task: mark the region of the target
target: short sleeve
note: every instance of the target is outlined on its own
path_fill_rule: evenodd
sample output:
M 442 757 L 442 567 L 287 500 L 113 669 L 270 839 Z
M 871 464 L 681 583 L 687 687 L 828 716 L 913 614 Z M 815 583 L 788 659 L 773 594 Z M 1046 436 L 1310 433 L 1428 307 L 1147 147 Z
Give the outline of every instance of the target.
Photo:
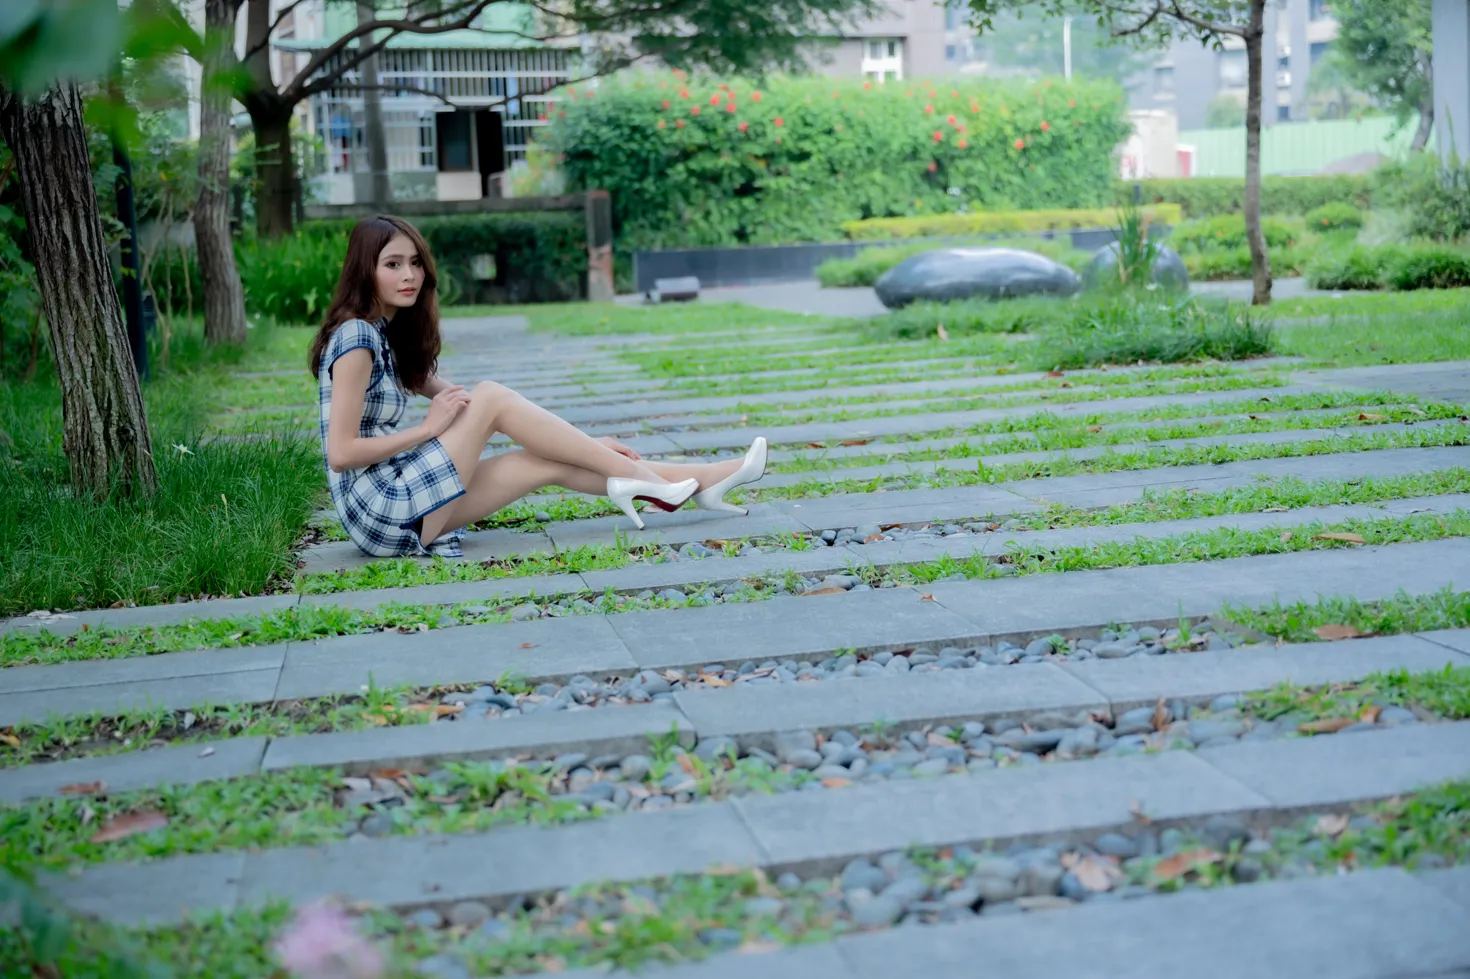
M 322 370 L 329 375 L 337 359 L 354 349 L 365 348 L 376 354 L 379 341 L 379 335 L 376 327 L 364 320 L 356 319 L 346 322 L 337 328 L 333 334 L 323 354 Z

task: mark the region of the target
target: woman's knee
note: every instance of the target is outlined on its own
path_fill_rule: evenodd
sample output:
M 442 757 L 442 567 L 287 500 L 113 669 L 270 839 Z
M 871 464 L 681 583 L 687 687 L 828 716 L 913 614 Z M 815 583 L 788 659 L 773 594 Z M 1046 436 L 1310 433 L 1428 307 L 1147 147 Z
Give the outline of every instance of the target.
M 504 408 L 522 396 L 504 385 L 491 381 L 483 381 L 476 384 L 470 391 L 470 407 L 485 416 L 492 418 L 499 414 Z

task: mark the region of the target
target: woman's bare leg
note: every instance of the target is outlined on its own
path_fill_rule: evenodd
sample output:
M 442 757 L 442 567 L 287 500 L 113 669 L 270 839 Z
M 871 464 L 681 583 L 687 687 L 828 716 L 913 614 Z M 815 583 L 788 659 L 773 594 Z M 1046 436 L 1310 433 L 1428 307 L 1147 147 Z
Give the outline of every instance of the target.
M 698 479 L 701 491 L 719 482 L 734 473 L 745 460 L 741 458 L 711 463 L 676 463 L 644 462 L 645 465 L 663 479 L 670 482 L 677 482 L 691 478 Z

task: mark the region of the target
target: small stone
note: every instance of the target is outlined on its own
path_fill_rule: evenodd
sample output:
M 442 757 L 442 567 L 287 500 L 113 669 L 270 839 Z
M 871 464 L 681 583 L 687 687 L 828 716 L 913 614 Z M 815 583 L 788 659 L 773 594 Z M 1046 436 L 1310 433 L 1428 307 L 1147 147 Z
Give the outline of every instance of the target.
M 1216 697 L 1211 701 L 1210 708 L 1211 712 L 1218 712 L 1238 708 L 1241 704 L 1241 697 L 1236 694 L 1227 694 Z
M 855 908 L 852 912 L 854 923 L 861 928 L 870 928 L 892 926 L 902 915 L 905 909 L 899 902 L 885 895 L 879 895 Z
M 1122 859 L 1130 859 L 1139 855 L 1141 849 L 1138 843 L 1128 837 L 1118 833 L 1103 833 L 1094 842 L 1094 848 L 1101 854 Z
M 812 770 L 816 769 L 822 765 L 823 759 L 818 751 L 807 749 L 802 749 L 788 753 L 784 759 L 785 762 L 797 768 Z
M 1020 883 L 1025 894 L 1029 896 L 1045 896 L 1056 895 L 1059 891 L 1063 871 L 1061 867 L 1053 864 L 1033 864 L 1023 868 L 1021 872 Z
M 989 876 L 974 878 L 973 885 L 979 893 L 982 901 L 987 908 L 996 903 L 1012 901 L 1021 896 L 1022 891 L 1018 882 L 1001 877 Z
M 450 925 L 469 929 L 478 927 L 489 919 L 491 915 L 490 909 L 482 903 L 477 901 L 462 901 L 451 906 L 447 915 L 447 919 Z
M 1243 857 L 1237 860 L 1232 868 L 1232 876 L 1235 881 L 1242 883 L 1251 883 L 1260 879 L 1264 873 L 1264 867 L 1261 862 L 1253 857 Z
M 641 781 L 651 772 L 652 760 L 646 756 L 638 754 L 633 754 L 622 759 L 619 767 L 624 779 L 630 781 Z
M 1208 818 L 1199 832 L 1200 838 L 1211 848 L 1227 853 L 1233 845 L 1243 846 L 1251 840 L 1251 834 L 1247 825 L 1240 818 L 1218 815 Z
M 738 947 L 743 942 L 743 937 L 740 932 L 733 929 L 719 928 L 714 928 L 699 932 L 698 937 L 703 944 L 716 949 L 726 949 Z
M 414 969 L 420 975 L 437 979 L 471 979 L 471 974 L 468 968 L 458 959 L 446 954 L 432 956 L 420 961 Z
M 1083 901 L 1094 895 L 1072 872 L 1068 871 L 1062 874 L 1059 886 L 1059 892 L 1061 896 L 1075 901 Z
M 814 734 L 808 731 L 801 730 L 777 733 L 774 739 L 775 754 L 782 762 L 790 762 L 790 756 L 793 752 L 804 751 L 816 752 L 816 739 Z
M 783 873 L 776 878 L 776 886 L 783 891 L 793 891 L 799 889 L 802 884 L 800 877 L 794 873 L 788 871 Z
M 867 860 L 858 859 L 850 862 L 845 866 L 840 878 L 843 890 L 847 892 L 864 889 L 871 893 L 880 890 L 887 885 L 887 875 Z
M 713 761 L 730 757 L 738 757 L 739 753 L 738 745 L 734 738 L 726 736 L 716 736 L 702 739 L 697 743 L 693 753 L 697 758 L 706 761 Z
M 777 898 L 753 898 L 746 901 L 744 905 L 744 910 L 747 915 L 758 917 L 773 917 L 779 915 L 784 909 L 786 903 Z
M 935 758 L 918 763 L 913 767 L 912 772 L 914 776 L 930 776 L 946 774 L 949 770 L 951 764 L 947 759 Z
M 1033 639 L 1025 648 L 1025 655 L 1032 656 L 1042 656 L 1050 654 L 1054 651 L 1054 646 L 1050 637 Z
M 366 836 L 373 837 L 382 837 L 390 835 L 393 829 L 393 821 L 391 816 L 388 812 L 374 811 L 363 817 L 359 825 L 359 832 Z
M 539 618 L 541 614 L 540 608 L 533 604 L 525 604 L 516 607 L 511 614 L 511 621 L 524 621 Z
M 422 908 L 409 913 L 406 917 L 407 922 L 414 927 L 429 929 L 438 929 L 444 926 L 443 916 L 436 910 L 432 908 Z
M 552 516 L 549 512 L 543 511 L 538 511 L 533 514 L 533 518 L 536 522 L 543 523 L 551 522 Z

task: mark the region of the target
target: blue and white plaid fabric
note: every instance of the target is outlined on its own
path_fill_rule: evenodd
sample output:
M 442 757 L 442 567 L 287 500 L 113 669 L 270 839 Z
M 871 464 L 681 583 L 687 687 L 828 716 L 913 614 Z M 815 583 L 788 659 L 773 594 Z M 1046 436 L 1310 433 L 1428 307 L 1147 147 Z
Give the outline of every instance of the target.
M 367 468 L 336 473 L 326 466 L 333 504 L 347 534 L 364 552 L 378 557 L 421 553 L 460 556 L 461 530 L 453 531 L 424 546 L 415 527 L 425 515 L 453 501 L 465 492 L 452 459 L 437 438 Z M 320 428 L 325 466 L 332 392 L 332 368 L 338 358 L 352 350 L 363 347 L 372 353 L 373 363 L 360 426 L 360 437 L 370 438 L 394 434 L 409 402 L 410 394 L 399 385 L 392 352 L 383 333 L 387 320 L 374 323 L 359 319 L 346 322 L 335 331 L 324 352 L 319 373 Z

